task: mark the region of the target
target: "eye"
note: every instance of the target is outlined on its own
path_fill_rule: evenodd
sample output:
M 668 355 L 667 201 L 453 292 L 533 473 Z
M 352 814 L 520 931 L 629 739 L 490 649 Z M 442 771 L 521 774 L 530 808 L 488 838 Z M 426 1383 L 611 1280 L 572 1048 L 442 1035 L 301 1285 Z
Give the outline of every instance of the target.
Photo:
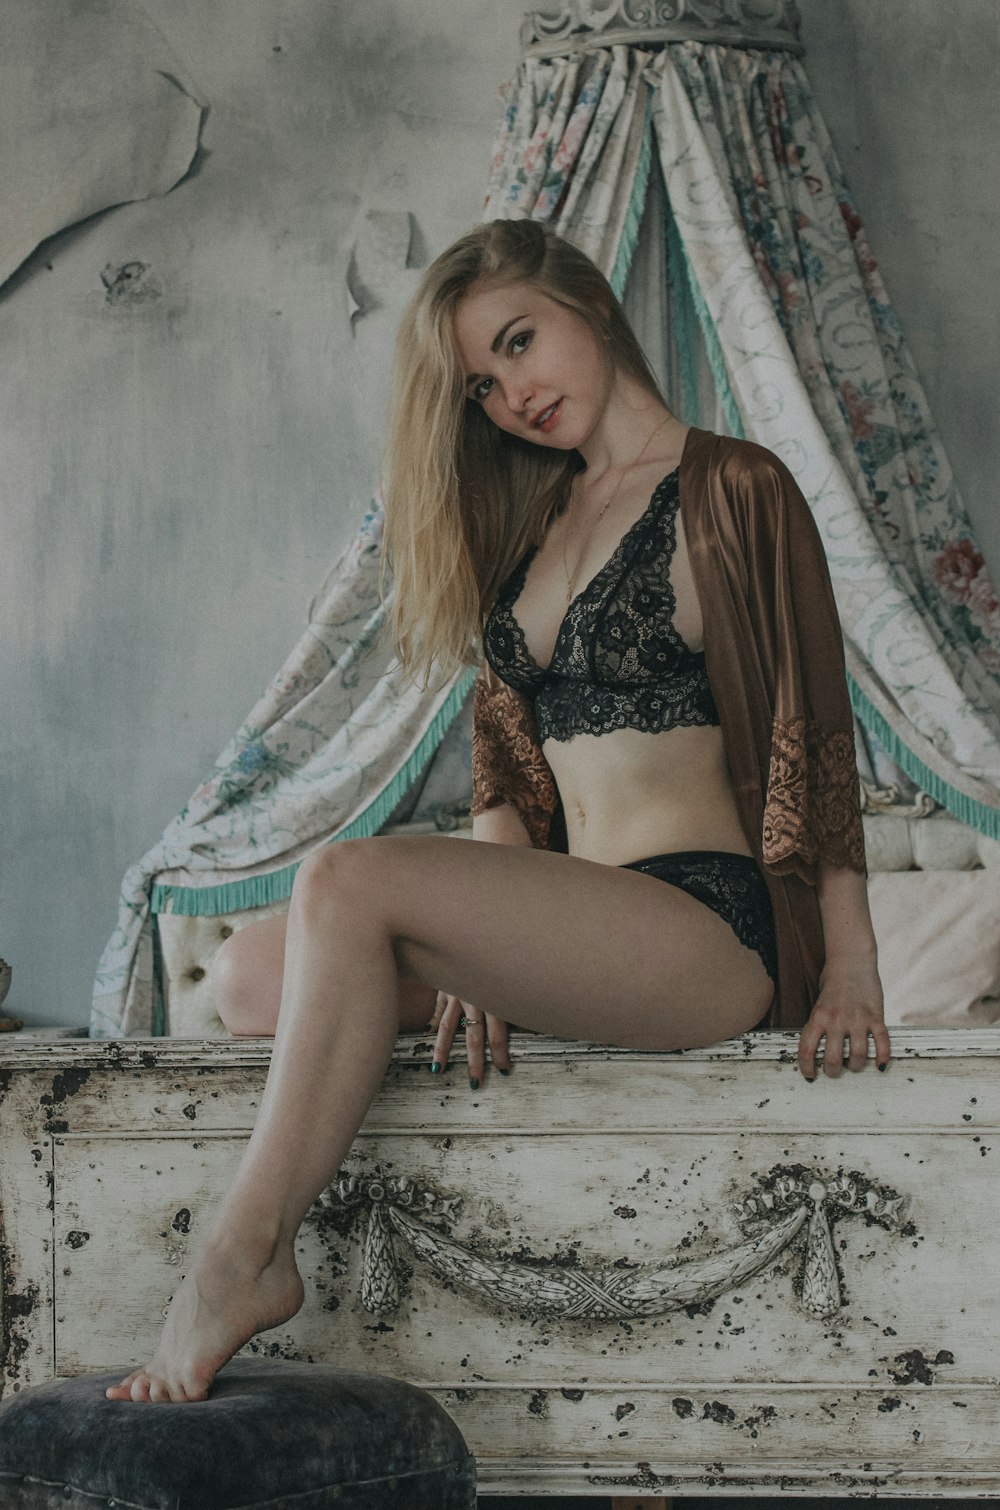
M 531 341 L 534 333 L 530 330 L 525 330 L 512 337 L 508 344 L 508 355 L 514 355 L 519 354 L 526 350 Z
M 471 397 L 478 402 L 482 402 L 488 395 L 491 390 L 494 380 L 488 377 L 482 379 L 472 390 Z

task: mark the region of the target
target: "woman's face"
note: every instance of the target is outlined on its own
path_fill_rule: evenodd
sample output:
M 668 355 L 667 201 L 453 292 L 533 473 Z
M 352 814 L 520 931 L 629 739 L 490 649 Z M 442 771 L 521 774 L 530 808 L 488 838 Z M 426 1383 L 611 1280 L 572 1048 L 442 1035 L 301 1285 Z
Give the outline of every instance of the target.
M 590 325 L 580 315 L 544 295 L 528 282 L 473 288 L 457 306 L 453 327 L 456 347 L 466 381 L 466 393 L 498 427 L 532 443 L 565 450 L 581 446 L 592 433 L 606 407 L 613 372 Z

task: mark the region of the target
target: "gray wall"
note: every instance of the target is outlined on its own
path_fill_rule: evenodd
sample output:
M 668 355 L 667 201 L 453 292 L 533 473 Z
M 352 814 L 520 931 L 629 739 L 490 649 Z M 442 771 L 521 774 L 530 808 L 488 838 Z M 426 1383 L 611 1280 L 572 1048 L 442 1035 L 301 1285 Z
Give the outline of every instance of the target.
M 393 329 L 418 273 L 380 261 L 372 246 L 369 212 L 412 211 L 417 227 L 412 263 L 420 264 L 478 217 L 499 106 L 497 86 L 514 71 L 521 0 L 219 0 L 150 0 L 148 8 L 211 105 L 198 168 L 168 197 L 111 211 L 50 243 L 0 303 L 3 519 L 18 551 L 2 555 L 0 951 L 16 970 L 7 1009 L 35 1024 L 86 1022 L 93 968 L 114 922 L 119 880 L 190 794 L 300 633 L 306 603 L 365 508 L 377 470 Z M 994 570 L 1000 570 L 1000 518 L 993 502 L 998 458 L 985 426 L 1000 363 L 993 292 L 998 234 L 995 177 L 997 30 L 995 1 L 802 0 L 808 66 Z M 156 303 L 122 311 L 106 304 L 100 269 L 137 258 L 150 264 L 165 292 Z M 350 330 L 344 277 L 353 245 L 372 309 Z

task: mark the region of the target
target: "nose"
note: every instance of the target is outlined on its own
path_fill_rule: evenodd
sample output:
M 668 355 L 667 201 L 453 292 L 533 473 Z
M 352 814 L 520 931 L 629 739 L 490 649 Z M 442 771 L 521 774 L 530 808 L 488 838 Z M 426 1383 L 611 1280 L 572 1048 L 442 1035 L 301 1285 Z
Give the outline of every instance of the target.
M 512 411 L 522 417 L 531 410 L 533 403 L 533 385 L 527 377 L 519 377 L 516 382 L 508 382 L 505 386 L 508 405 Z

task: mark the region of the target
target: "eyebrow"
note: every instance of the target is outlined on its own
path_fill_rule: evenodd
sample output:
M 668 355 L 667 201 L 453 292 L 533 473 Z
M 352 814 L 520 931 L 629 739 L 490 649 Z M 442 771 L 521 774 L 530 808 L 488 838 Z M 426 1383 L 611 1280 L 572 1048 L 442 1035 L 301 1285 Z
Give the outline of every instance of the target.
M 505 324 L 496 334 L 491 344 L 491 352 L 497 353 L 508 330 L 521 319 L 528 318 L 527 312 L 514 317 Z M 467 376 L 465 384 L 466 388 L 471 387 L 479 381 L 482 375 L 477 373 L 472 373 Z

